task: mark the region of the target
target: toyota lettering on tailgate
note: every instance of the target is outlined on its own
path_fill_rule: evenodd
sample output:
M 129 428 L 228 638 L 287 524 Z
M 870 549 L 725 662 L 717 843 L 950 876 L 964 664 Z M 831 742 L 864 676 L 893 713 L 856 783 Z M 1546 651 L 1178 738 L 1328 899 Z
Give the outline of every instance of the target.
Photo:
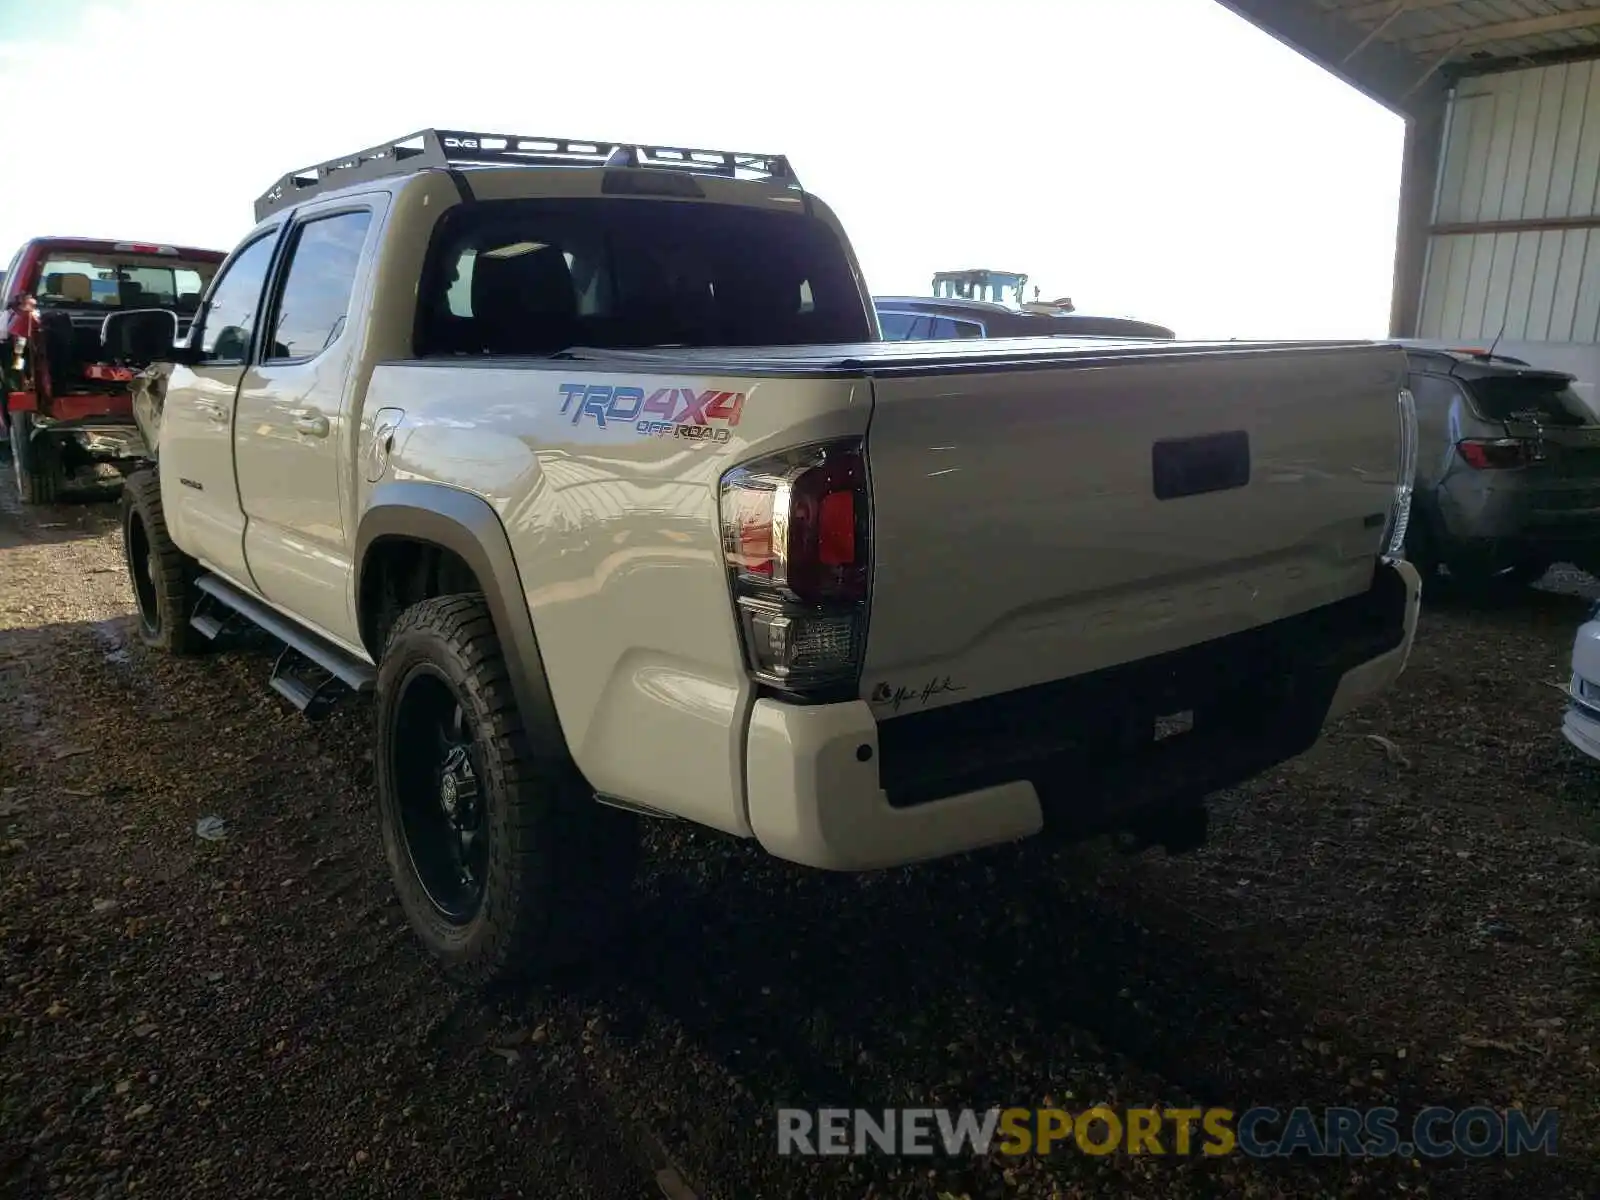
M 563 400 L 560 411 L 569 414 L 572 425 L 591 417 L 601 429 L 613 423 L 631 425 L 635 434 L 719 443 L 730 441 L 732 428 L 738 426 L 746 394 L 715 389 L 657 388 L 648 393 L 641 387 L 566 382 L 558 388 Z

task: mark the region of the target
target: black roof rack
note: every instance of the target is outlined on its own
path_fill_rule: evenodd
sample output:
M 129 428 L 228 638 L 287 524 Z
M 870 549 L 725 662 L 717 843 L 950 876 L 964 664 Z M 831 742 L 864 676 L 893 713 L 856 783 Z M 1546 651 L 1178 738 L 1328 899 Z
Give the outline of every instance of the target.
M 531 137 L 450 130 L 426 129 L 353 154 L 288 173 L 255 202 L 256 220 L 264 220 L 275 208 L 356 183 L 424 170 L 471 166 L 571 166 L 655 168 L 776 182 L 797 188 L 800 184 L 785 156 L 562 138 Z

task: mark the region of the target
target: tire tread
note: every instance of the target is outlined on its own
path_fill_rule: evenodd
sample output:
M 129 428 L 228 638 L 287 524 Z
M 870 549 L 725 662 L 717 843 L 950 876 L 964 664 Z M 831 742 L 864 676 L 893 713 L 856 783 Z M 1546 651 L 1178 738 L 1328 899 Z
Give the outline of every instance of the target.
M 630 816 L 603 807 L 585 792 L 581 778 L 571 763 L 544 763 L 533 757 L 505 657 L 486 603 L 479 593 L 461 593 L 424 600 L 400 613 L 389 632 L 380 672 L 379 691 L 398 682 L 385 669 L 398 652 L 402 664 L 413 661 L 407 643 L 434 639 L 461 668 L 459 686 L 477 701 L 478 736 L 486 741 L 493 761 L 483 764 L 489 791 L 505 800 L 502 813 L 490 812 L 491 852 L 490 878 L 472 946 L 464 954 L 440 954 L 420 889 L 396 879 L 408 916 L 453 978 L 478 988 L 572 964 L 607 934 L 628 891 L 636 860 L 637 828 Z M 379 789 L 387 787 L 387 706 L 379 700 L 378 721 Z M 411 872 L 397 829 L 386 829 L 387 849 L 395 872 Z M 384 821 L 390 823 L 390 803 L 383 801 Z M 448 663 L 435 663 L 454 675 Z
M 189 615 L 199 592 L 194 583 L 199 573 L 195 562 L 180 550 L 172 540 L 165 523 L 158 476 L 150 469 L 131 473 L 125 480 L 122 494 L 125 548 L 128 522 L 133 514 L 138 515 L 159 568 L 159 578 L 155 580 L 163 627 L 153 636 L 139 618 L 139 632 L 146 645 L 176 655 L 193 655 L 206 647 L 205 638 L 189 624 Z M 129 560 L 130 582 L 134 565 Z
M 43 441 L 32 439 L 32 413 L 20 412 L 13 417 L 12 436 L 13 469 L 15 473 L 20 498 L 25 505 L 49 505 L 57 502 L 65 482 L 59 448 L 47 439 Z

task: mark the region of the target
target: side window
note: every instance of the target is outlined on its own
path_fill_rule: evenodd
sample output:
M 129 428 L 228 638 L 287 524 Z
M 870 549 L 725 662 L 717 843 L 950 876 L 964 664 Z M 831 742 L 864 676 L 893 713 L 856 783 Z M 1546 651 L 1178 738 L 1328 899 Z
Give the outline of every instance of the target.
M 477 252 L 471 248 L 467 248 L 459 255 L 446 296 L 448 310 L 454 317 L 470 319 L 473 315 L 472 304 L 472 290 L 473 268 Z
M 934 318 L 927 316 L 919 316 L 913 322 L 906 335 L 906 340 L 930 340 L 934 338 L 933 328 Z
M 216 282 L 206 310 L 198 348 L 203 363 L 243 362 L 246 358 L 262 300 L 262 296 L 276 235 L 274 230 L 256 240 L 239 253 Z
M 888 312 L 879 314 L 879 318 L 884 340 L 906 340 L 909 336 L 910 330 L 916 319 L 914 314 Z
M 939 318 L 934 321 L 933 337 L 939 339 L 964 338 L 975 338 L 983 336 L 982 327 L 975 322 L 945 318 Z
M 335 341 L 343 330 L 371 214 L 365 210 L 313 219 L 298 227 L 292 238 L 287 274 L 274 312 L 271 343 L 263 351 L 263 360 L 303 360 L 315 357 Z

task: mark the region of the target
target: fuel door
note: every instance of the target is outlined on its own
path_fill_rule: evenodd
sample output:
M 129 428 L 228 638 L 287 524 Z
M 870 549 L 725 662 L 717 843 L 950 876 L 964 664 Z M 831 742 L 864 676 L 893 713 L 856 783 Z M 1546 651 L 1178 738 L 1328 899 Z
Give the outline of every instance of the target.
M 397 435 L 404 418 L 404 411 L 397 408 L 384 408 L 375 413 L 371 437 L 365 457 L 366 467 L 366 482 L 377 483 L 387 471 Z

